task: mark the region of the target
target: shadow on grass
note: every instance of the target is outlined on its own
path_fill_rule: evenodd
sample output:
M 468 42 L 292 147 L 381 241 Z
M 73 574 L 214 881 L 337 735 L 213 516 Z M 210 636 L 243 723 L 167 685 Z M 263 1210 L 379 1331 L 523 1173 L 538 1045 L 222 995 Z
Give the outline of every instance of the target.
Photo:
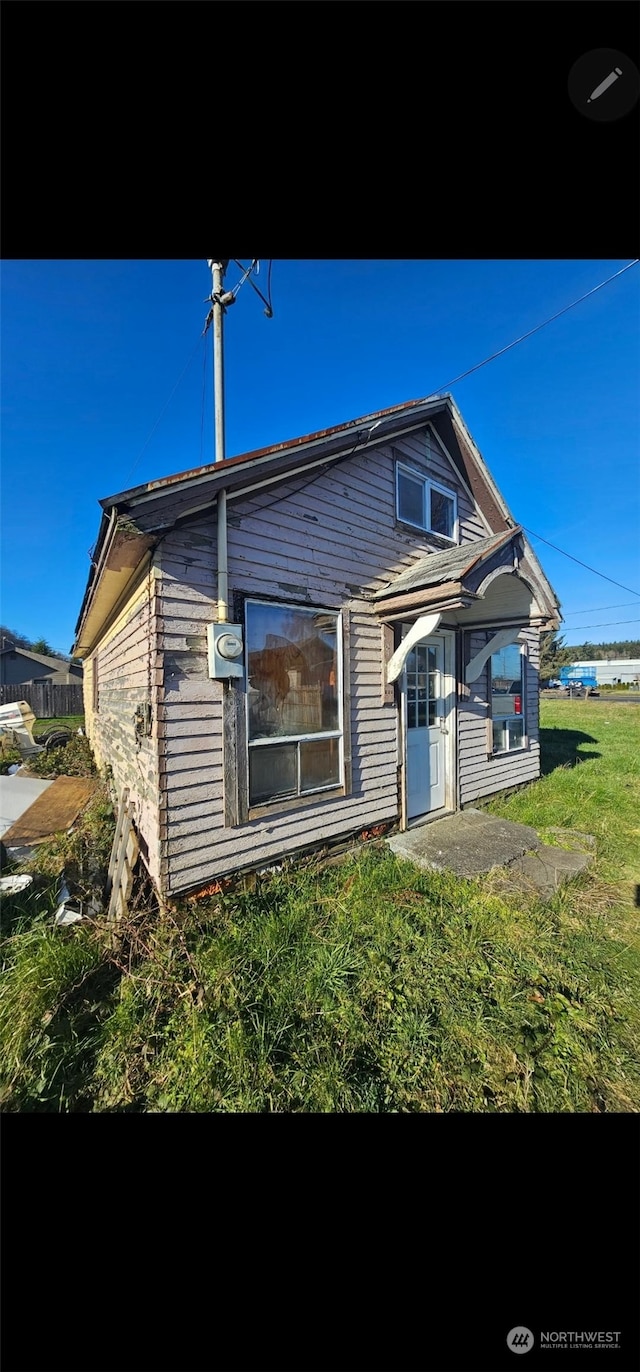
M 541 775 L 545 776 L 560 766 L 574 766 L 587 760 L 600 757 L 601 753 L 593 751 L 585 752 L 578 751 L 584 744 L 598 742 L 594 737 L 578 730 L 540 728 L 541 763 Z

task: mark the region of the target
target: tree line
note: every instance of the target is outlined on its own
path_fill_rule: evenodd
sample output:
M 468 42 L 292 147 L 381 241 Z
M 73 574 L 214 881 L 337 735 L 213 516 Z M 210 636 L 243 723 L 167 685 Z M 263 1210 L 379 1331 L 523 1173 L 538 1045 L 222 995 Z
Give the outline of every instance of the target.
M 640 640 L 628 640 L 594 644 L 587 641 L 581 644 L 567 647 L 563 637 L 556 632 L 549 632 L 541 635 L 540 664 L 540 676 L 544 679 L 553 678 L 561 668 L 575 662 L 602 660 L 609 658 L 626 659 L 640 659 Z

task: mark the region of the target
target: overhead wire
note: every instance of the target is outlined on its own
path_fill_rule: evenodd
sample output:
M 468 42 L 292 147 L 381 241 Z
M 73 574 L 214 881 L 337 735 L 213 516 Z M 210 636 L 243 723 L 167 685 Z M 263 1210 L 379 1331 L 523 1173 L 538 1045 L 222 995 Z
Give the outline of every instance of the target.
M 570 617 L 574 617 L 577 615 L 587 614 L 606 611 L 611 609 L 632 607 L 636 608 L 633 602 L 625 602 L 603 607 L 591 607 L 585 610 L 571 612 L 567 611 L 563 617 L 565 621 Z M 575 626 L 578 628 L 581 626 Z
M 574 626 L 568 626 L 568 631 L 577 632 L 582 632 L 585 630 L 590 630 L 595 628 L 610 627 L 616 627 L 623 624 L 633 624 L 640 623 L 640 619 L 634 619 L 627 621 L 620 621 L 606 622 L 598 624 Z
M 257 266 L 258 260 L 254 259 L 248 272 L 246 272 L 243 281 L 248 277 L 249 283 L 260 298 L 265 306 L 265 313 L 269 319 L 273 316 L 273 312 L 271 294 L 271 275 L 273 259 L 269 259 L 269 263 L 267 285 L 267 290 L 268 300 L 262 293 L 255 283 L 252 278 L 251 273 L 255 268 L 257 273 Z M 243 271 L 242 263 L 233 258 L 235 264 Z
M 640 598 L 640 592 L 621 583 L 595 569 L 551 542 L 522 525 L 521 527 L 532 537 L 538 539 L 547 545 L 592 573 L 613 584 L 629 593 Z
M 338 459 L 331 457 L 326 463 L 314 468 L 310 477 L 290 492 L 281 493 L 274 499 L 265 504 L 259 505 L 259 514 L 279 503 L 289 495 L 294 496 L 304 491 L 309 485 L 333 466 Z M 365 438 L 360 431 L 357 441 L 351 451 L 343 455 L 347 459 L 353 456 L 362 443 L 367 441 L 375 425 L 367 427 Z M 250 500 L 254 497 L 258 497 L 260 493 L 259 491 L 249 493 L 244 499 Z
M 428 394 L 435 395 L 462 380 L 524 341 L 557 319 L 607 285 L 628 270 L 639 263 L 640 259 L 634 259 L 619 270 L 559 311 L 510 343 L 453 379 L 444 383 Z

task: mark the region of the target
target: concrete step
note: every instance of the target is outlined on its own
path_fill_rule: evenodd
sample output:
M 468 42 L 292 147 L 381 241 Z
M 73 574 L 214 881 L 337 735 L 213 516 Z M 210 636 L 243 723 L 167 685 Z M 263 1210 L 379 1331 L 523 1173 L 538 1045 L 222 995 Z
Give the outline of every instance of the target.
M 505 882 L 520 889 L 534 889 L 543 899 L 551 897 L 559 887 L 580 874 L 593 862 L 593 854 L 577 851 L 571 851 L 551 846 L 543 845 L 535 851 L 514 859 L 505 869 Z
M 477 877 L 494 871 L 496 876 L 496 889 L 537 892 L 545 900 L 565 882 L 580 874 L 593 860 L 593 852 L 578 850 L 595 846 L 591 836 L 571 830 L 556 829 L 557 838 L 568 842 L 572 850 L 544 844 L 532 827 L 505 820 L 482 811 L 470 808 L 447 817 L 391 836 L 386 843 L 398 857 L 410 860 L 420 867 L 429 870 L 449 870 L 462 877 Z
M 421 867 L 433 870 L 450 870 L 460 876 L 475 877 L 510 862 L 542 844 L 534 828 L 499 818 L 473 808 L 469 808 L 450 816 L 415 828 L 393 836 L 388 840 L 389 847 L 400 857 L 408 858 Z

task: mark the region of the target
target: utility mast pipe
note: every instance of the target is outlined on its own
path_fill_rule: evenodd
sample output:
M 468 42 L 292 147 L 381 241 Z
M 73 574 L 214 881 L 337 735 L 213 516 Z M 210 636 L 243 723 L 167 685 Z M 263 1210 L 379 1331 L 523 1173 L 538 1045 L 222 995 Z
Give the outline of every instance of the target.
M 224 402 L 223 335 L 223 319 L 224 309 L 222 301 L 224 266 L 222 261 L 211 260 L 213 282 L 212 295 L 213 321 L 214 398 L 214 434 L 215 444 L 214 459 L 216 463 L 224 461 L 225 454 Z M 218 592 L 218 622 L 229 622 L 228 603 L 227 519 L 225 490 L 219 490 L 217 497 L 217 570 Z

